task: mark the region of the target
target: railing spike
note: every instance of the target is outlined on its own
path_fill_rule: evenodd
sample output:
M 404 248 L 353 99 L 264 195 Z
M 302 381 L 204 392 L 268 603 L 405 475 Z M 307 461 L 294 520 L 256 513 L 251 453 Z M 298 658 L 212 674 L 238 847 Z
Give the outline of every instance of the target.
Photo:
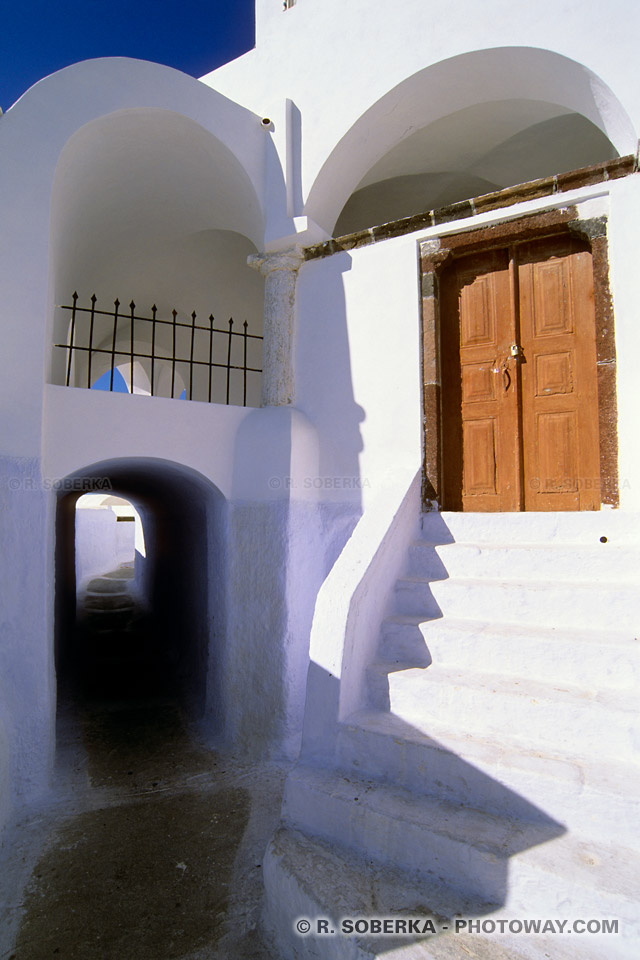
M 116 308 L 117 309 L 119 308 L 120 302 L 118 298 L 117 297 L 114 301 L 114 305 Z
M 95 294 L 95 293 L 91 296 L 90 300 L 93 305 L 97 302 L 97 298 Z
M 129 305 L 130 309 L 133 310 L 135 309 L 135 303 L 132 299 Z

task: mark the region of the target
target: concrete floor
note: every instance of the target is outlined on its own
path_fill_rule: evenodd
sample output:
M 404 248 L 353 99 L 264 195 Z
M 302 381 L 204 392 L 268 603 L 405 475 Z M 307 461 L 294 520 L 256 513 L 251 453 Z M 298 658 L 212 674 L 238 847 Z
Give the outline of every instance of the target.
M 0 895 L 6 914 L 0 928 L 0 960 L 43 960 L 56 957 L 75 960 L 276 960 L 260 931 L 262 899 L 262 856 L 278 820 L 285 767 L 272 764 L 249 765 L 204 745 L 186 725 L 176 704 L 168 700 L 69 700 L 59 714 L 56 774 L 53 793 L 40 809 L 28 812 L 7 835 L 3 849 Z

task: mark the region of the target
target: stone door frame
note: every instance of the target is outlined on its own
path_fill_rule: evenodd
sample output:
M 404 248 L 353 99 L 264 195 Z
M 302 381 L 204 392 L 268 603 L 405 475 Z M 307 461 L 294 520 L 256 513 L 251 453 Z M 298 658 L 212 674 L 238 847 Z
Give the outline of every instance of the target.
M 441 389 L 439 279 L 444 268 L 454 257 L 522 241 L 550 236 L 573 234 L 588 242 L 593 260 L 598 398 L 598 413 L 601 504 L 619 506 L 615 335 L 612 302 L 610 290 L 606 217 L 580 219 L 577 208 L 573 206 L 527 215 L 517 219 L 424 240 L 419 243 L 421 304 L 421 350 L 423 405 L 423 469 L 422 502 L 424 510 L 440 509 L 442 502 L 442 465 L 443 443 Z

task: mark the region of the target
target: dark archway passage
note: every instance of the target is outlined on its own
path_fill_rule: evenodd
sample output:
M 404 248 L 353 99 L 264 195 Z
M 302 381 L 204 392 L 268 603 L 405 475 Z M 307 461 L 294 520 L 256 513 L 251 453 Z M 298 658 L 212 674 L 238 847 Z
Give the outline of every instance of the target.
M 95 464 L 67 478 L 59 497 L 56 524 L 56 665 L 60 696 L 70 691 L 75 696 L 97 695 L 106 700 L 168 697 L 177 702 L 190 719 L 200 719 L 209 706 L 215 716 L 215 704 L 207 704 L 207 691 L 215 690 L 215 651 L 224 633 L 223 549 L 221 539 L 223 499 L 215 487 L 193 471 L 163 461 L 123 459 Z M 144 555 L 136 549 L 135 568 L 125 565 L 96 577 L 80 611 L 76 607 L 76 508 L 79 497 L 88 490 L 125 498 L 138 511 L 144 532 Z

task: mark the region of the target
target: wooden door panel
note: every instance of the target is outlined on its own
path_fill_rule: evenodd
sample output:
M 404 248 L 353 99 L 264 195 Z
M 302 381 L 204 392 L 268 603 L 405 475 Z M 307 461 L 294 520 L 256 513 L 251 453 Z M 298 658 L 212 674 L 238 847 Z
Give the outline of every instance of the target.
M 518 427 L 516 394 L 509 377 L 503 380 L 502 362 L 508 355 L 514 324 L 508 254 L 501 250 L 468 256 L 456 262 L 442 277 L 441 363 L 443 400 L 443 501 L 448 510 L 505 511 L 517 509 Z
M 492 274 L 478 275 L 473 270 L 461 269 L 458 273 L 460 308 L 460 345 L 462 350 L 471 347 L 496 345 L 496 304 L 495 300 L 496 284 Z
M 568 264 L 565 258 L 531 263 L 533 306 L 532 318 L 533 324 L 533 334 L 536 338 L 549 337 L 573 333 L 574 306 L 572 302 L 572 287 L 568 273 Z
M 535 419 L 535 431 L 538 471 L 540 476 L 535 478 L 533 489 L 539 489 L 540 494 L 559 493 L 575 493 L 577 486 L 578 459 L 577 454 L 577 419 L 575 411 L 559 411 L 538 414 Z
M 595 327 L 591 254 L 579 241 L 569 238 L 550 238 L 517 247 L 519 330 L 524 359 L 521 368 L 524 509 L 533 510 L 559 510 L 600 509 Z
M 497 492 L 496 480 L 497 476 L 496 447 L 496 417 L 486 419 L 466 420 L 463 425 L 464 469 L 464 498 L 475 497 L 495 496 Z
M 495 364 L 486 360 L 478 363 L 466 363 L 461 371 L 462 387 L 462 403 L 475 403 L 485 401 L 495 401 L 497 397 L 497 382 Z
M 573 393 L 574 389 L 573 370 L 575 365 L 575 361 L 572 350 L 549 353 L 539 353 L 534 357 L 535 369 L 535 381 L 534 388 L 536 397 L 548 397 L 556 395 L 564 395 Z

